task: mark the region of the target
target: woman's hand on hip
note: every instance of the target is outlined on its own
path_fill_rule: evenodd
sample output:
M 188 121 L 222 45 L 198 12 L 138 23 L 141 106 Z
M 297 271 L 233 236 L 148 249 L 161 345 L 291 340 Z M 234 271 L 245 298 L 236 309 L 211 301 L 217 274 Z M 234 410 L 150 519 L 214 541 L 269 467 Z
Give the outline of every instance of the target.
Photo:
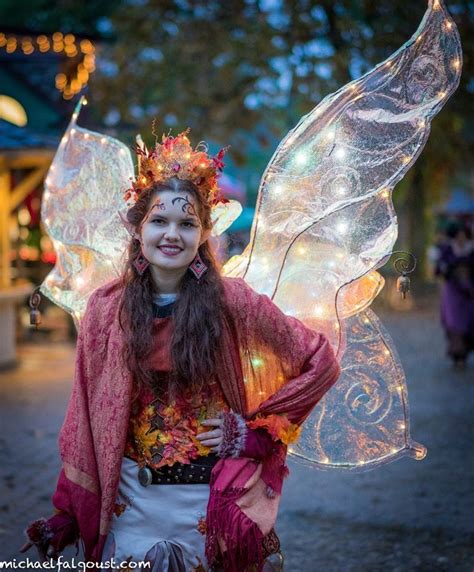
M 201 425 L 206 426 L 217 427 L 210 431 L 204 432 L 197 435 L 197 439 L 200 441 L 203 446 L 207 446 L 212 447 L 211 451 L 216 453 L 223 440 L 223 435 L 222 426 L 224 422 L 223 419 L 208 419 L 201 422 Z

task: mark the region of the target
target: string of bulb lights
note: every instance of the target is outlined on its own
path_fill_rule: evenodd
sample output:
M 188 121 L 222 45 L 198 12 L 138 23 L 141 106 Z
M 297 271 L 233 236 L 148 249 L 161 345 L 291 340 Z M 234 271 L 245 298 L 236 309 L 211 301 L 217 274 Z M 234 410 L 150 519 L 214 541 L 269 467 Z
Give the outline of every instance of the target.
M 58 73 L 55 78 L 56 89 L 61 92 L 64 99 L 69 100 L 79 93 L 87 86 L 90 75 L 96 70 L 95 59 L 95 53 L 96 49 L 92 41 L 88 39 L 78 39 L 72 34 L 65 35 L 61 32 L 56 32 L 51 35 L 41 34 L 34 38 L 30 36 L 22 36 L 14 34 L 7 34 L 0 32 L 0 50 L 5 50 L 8 55 L 20 51 L 27 56 L 37 53 L 48 53 L 64 54 L 69 58 L 78 58 L 78 63 L 72 74 Z

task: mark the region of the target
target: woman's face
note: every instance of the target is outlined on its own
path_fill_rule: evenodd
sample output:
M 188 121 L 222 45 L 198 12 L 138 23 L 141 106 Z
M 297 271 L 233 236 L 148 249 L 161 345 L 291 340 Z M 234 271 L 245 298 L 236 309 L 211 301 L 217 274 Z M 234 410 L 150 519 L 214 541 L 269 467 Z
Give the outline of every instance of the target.
M 188 192 L 163 191 L 153 195 L 149 208 L 142 222 L 140 235 L 141 239 L 142 251 L 145 257 L 157 270 L 166 271 L 184 271 L 193 260 L 201 243 L 207 239 L 209 232 L 203 231 L 198 212 L 198 206 L 192 194 Z

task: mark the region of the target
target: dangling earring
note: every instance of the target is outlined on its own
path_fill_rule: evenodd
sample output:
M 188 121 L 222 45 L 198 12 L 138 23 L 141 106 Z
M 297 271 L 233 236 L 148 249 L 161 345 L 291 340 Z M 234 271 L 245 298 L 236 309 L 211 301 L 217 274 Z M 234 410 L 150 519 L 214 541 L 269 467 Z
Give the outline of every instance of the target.
M 194 274 L 195 278 L 199 281 L 202 276 L 207 270 L 208 268 L 201 258 L 199 252 L 197 252 L 195 257 L 194 259 L 188 268 Z
M 150 263 L 149 262 L 144 256 L 140 248 L 140 251 L 138 255 L 133 262 L 133 265 L 140 276 L 143 275 L 143 274 L 148 267 Z

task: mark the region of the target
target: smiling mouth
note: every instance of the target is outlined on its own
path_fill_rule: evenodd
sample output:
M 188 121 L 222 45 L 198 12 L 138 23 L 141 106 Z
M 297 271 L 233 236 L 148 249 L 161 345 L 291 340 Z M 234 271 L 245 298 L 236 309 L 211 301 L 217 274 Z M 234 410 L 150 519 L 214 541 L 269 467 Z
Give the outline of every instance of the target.
M 158 246 L 159 250 L 165 254 L 171 255 L 175 255 L 182 251 L 183 250 L 179 247 L 175 246 Z

